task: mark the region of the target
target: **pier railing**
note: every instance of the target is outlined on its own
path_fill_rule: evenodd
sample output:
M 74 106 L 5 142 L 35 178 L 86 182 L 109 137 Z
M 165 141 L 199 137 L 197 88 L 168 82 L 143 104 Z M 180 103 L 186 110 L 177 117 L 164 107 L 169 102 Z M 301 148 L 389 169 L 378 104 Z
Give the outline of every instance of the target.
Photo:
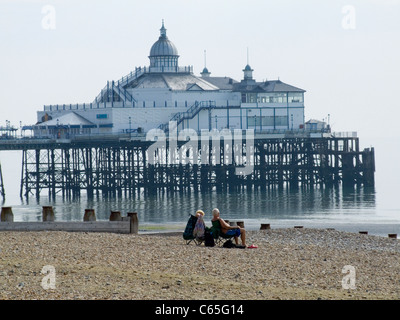
M 158 128 L 166 132 L 169 130 L 168 126 L 170 121 L 175 122 L 177 126 L 185 120 L 190 119 L 191 119 L 198 114 L 201 110 L 205 109 L 209 109 L 216 108 L 216 102 L 214 101 L 196 101 L 189 109 L 184 112 L 179 112 L 174 114 L 171 118 L 168 123 L 161 124 Z
M 126 88 L 127 85 L 139 79 L 142 75 L 150 73 L 193 73 L 193 66 L 186 66 L 184 67 L 173 67 L 169 68 L 163 67 L 140 67 L 131 72 L 117 81 L 108 81 L 104 88 L 100 92 L 93 102 L 87 103 L 44 105 L 44 111 L 78 110 L 94 109 L 98 108 L 98 109 L 107 107 L 106 103 L 111 103 L 113 107 L 135 107 L 137 102 L 130 92 Z
M 346 138 L 344 137 L 351 138 L 356 138 L 358 136 L 357 133 L 358 132 L 352 131 L 350 132 L 333 132 L 332 135 L 333 137 L 342 138 Z
M 59 137 L 55 134 L 46 133 L 37 135 L 29 135 L 22 130 L 20 135 L 15 132 L 9 135 L 0 136 L 0 150 L 19 150 L 30 149 L 34 146 L 41 145 L 64 144 L 65 145 L 80 142 L 87 142 L 87 143 L 99 141 L 109 142 L 128 141 L 146 141 L 146 132 L 139 132 L 138 129 L 124 129 L 117 133 L 100 133 L 96 132 L 88 133 L 69 133 L 63 137 Z M 330 134 L 330 130 L 324 129 L 317 130 L 303 129 L 290 130 L 286 129 L 262 129 L 264 130 L 254 129 L 254 135 L 255 139 L 262 139 L 266 138 L 270 139 L 293 138 L 357 138 L 356 133 L 351 133 L 347 135 Z M 176 121 L 178 126 L 184 120 L 195 116 L 201 110 L 205 108 L 214 108 L 215 105 L 213 101 L 198 102 L 185 112 L 181 112 L 174 115 L 170 121 Z M 169 122 L 160 125 L 158 128 L 167 133 L 169 132 Z M 33 126 L 26 126 L 28 132 L 33 130 Z M 202 131 L 198 131 L 199 136 Z
M 175 67 L 140 67 L 131 72 L 117 81 L 108 81 L 106 86 L 102 89 L 100 93 L 95 99 L 93 103 L 96 104 L 105 102 L 104 96 L 107 96 L 107 102 L 115 102 L 113 98 L 111 100 L 113 101 L 108 101 L 109 99 L 108 95 L 113 95 L 114 90 L 120 98 L 125 102 L 136 102 L 132 95 L 127 91 L 125 87 L 129 84 L 140 78 L 142 75 L 150 73 L 193 73 L 193 67 L 189 66 L 181 67 L 177 66 Z

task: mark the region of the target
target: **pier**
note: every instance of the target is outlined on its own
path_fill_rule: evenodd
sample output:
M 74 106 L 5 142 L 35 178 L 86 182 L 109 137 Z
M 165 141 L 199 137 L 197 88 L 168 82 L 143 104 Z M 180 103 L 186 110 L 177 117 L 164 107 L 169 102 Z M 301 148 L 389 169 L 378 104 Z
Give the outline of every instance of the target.
M 227 164 L 226 159 L 232 156 L 224 141 L 220 139 L 219 154 L 214 153 L 217 143 L 205 150 L 200 141 L 197 142 L 198 159 L 185 164 L 173 162 L 170 147 L 171 141 L 167 139 L 165 149 L 158 150 L 158 163 L 152 164 L 149 160 L 149 149 L 155 142 L 146 140 L 144 136 L 127 134 L 96 137 L 78 137 L 69 140 L 61 139 L 0 139 L 0 150 L 22 150 L 20 197 L 39 196 L 45 192 L 53 199 L 58 193 L 67 198 L 79 197 L 83 191 L 90 197 L 97 195 L 108 196 L 128 196 L 140 191 L 153 192 L 162 191 L 181 192 L 185 191 L 234 190 L 258 188 L 264 189 L 278 187 L 302 188 L 325 187 L 344 185 L 373 186 L 375 169 L 374 148 L 359 150 L 359 137 L 309 137 L 294 135 L 289 132 L 284 135 L 255 134 L 253 154 L 247 158 L 252 164 L 252 171 L 248 174 L 242 175 L 234 173 L 239 164 L 234 162 Z M 205 153 L 207 152 L 210 160 L 207 164 L 200 162 Z M 243 139 L 243 154 L 246 159 L 246 140 Z M 177 149 L 183 145 L 185 141 L 178 141 Z M 4 196 L 6 186 L 1 189 Z
M 299 188 L 327 187 L 341 184 L 373 186 L 375 167 L 374 148 L 360 150 L 357 134 L 331 134 L 330 113 L 327 120 L 305 119 L 305 89 L 284 82 L 280 79 L 256 81 L 248 61 L 243 70 L 243 78 L 238 81 L 230 77 L 212 76 L 206 65 L 199 76 L 194 74 L 192 66 L 180 67 L 178 50 L 167 36 L 167 30 L 162 22 L 159 36 L 150 49 L 150 66 L 137 68 L 118 80 L 110 80 L 91 103 L 47 105 L 37 113 L 35 124 L 23 127 L 20 121 L 21 138 L 16 137 L 19 130 L 6 120 L 6 127 L 0 127 L 0 150 L 22 150 L 20 197 L 39 196 L 45 191 L 53 199 L 58 193 L 67 198 L 79 197 L 83 191 L 89 196 L 129 196 L 137 192 L 177 192 L 280 188 L 284 187 Z M 0 194 L 4 196 L 6 187 L 0 174 Z M 151 139 L 147 137 L 157 132 Z

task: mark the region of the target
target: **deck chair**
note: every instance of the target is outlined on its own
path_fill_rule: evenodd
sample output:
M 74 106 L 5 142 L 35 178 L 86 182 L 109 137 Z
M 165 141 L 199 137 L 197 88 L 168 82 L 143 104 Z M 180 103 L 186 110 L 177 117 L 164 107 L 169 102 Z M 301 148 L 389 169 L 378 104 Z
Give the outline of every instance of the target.
M 194 236 L 193 232 L 197 223 L 198 219 L 196 216 L 190 215 L 190 216 L 184 231 L 183 234 L 183 238 L 186 242 L 187 245 L 191 243 L 193 241 L 196 245 L 200 245 L 202 242 L 202 240 Z
M 221 247 L 226 241 L 231 240 L 235 237 L 233 236 L 224 234 L 222 231 L 221 225 L 219 220 L 215 220 L 217 221 L 212 221 L 212 224 L 211 231 L 216 244 L 217 245 Z

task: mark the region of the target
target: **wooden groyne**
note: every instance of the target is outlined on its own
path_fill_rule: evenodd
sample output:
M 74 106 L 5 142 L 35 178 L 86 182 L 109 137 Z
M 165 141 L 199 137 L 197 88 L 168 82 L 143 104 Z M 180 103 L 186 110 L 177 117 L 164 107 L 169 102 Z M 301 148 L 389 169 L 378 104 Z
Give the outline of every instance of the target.
M 137 234 L 139 221 L 136 212 L 127 213 L 127 216 L 121 216 L 120 211 L 112 211 L 110 217 L 110 221 L 96 221 L 94 210 L 90 209 L 85 210 L 85 214 L 82 222 L 78 221 L 56 221 L 52 207 L 45 206 L 43 209 L 42 221 L 28 222 L 14 222 L 12 208 L 10 207 L 2 207 L 0 227 L 0 231 L 55 231 L 78 232 L 101 232 L 112 233 L 133 234 Z

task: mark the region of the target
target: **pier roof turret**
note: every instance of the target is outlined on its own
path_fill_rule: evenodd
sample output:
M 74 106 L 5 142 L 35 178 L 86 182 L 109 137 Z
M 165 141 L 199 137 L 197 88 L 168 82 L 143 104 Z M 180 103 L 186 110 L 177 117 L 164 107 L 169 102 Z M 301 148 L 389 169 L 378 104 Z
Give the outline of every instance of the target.
M 160 36 L 158 40 L 152 45 L 149 58 L 151 67 L 165 67 L 169 68 L 178 66 L 178 57 L 179 59 L 178 51 L 176 47 L 168 38 L 166 32 L 167 30 L 164 25 L 164 20 L 162 26 L 160 30 Z

